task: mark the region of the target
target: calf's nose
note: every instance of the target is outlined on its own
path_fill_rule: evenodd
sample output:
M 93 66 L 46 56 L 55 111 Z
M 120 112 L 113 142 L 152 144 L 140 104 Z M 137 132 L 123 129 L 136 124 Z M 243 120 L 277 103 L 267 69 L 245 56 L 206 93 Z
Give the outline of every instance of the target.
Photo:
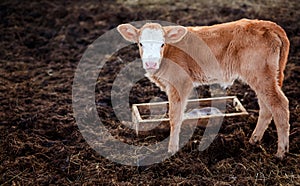
M 145 63 L 147 68 L 156 68 L 157 64 L 158 63 L 152 62 L 147 62 Z

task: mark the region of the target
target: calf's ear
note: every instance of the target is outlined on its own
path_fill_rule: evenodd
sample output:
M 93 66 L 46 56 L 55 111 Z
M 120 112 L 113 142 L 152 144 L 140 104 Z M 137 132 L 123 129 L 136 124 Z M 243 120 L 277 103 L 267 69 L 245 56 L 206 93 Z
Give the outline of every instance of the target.
M 130 24 L 122 24 L 117 27 L 118 32 L 122 35 L 123 38 L 130 42 L 137 43 L 138 41 L 138 29 L 133 26 Z
M 186 27 L 180 26 L 166 26 L 165 28 L 164 26 L 165 34 L 165 39 L 167 43 L 174 43 L 178 42 L 186 35 L 188 31 Z

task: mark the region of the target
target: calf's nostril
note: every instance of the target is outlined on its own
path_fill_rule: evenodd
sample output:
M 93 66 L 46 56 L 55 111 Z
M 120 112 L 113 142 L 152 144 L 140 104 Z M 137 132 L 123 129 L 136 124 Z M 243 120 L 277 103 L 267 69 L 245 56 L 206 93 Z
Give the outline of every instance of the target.
M 157 63 L 153 62 L 146 62 L 146 66 L 150 68 L 153 68 L 157 66 Z

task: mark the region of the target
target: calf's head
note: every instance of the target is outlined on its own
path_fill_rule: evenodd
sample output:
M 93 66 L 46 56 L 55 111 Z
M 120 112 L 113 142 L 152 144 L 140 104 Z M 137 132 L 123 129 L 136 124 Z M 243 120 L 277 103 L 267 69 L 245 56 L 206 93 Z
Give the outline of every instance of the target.
M 156 72 L 159 68 L 163 57 L 163 52 L 166 44 L 179 42 L 187 33 L 187 28 L 180 26 L 169 26 L 163 27 L 159 24 L 155 23 L 146 23 L 142 28 L 138 29 L 130 24 L 122 24 L 117 27 L 117 29 L 124 39 L 131 42 L 137 43 L 139 48 L 140 55 L 143 63 L 143 67 L 147 72 L 152 73 Z

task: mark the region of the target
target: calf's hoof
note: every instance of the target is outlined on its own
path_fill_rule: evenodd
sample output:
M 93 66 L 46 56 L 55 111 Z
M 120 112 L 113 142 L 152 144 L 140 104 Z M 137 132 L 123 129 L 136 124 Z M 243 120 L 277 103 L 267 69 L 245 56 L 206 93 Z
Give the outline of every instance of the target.
M 169 145 L 168 149 L 168 153 L 169 153 L 173 155 L 177 152 L 178 152 L 179 148 L 177 145 Z
M 276 154 L 275 155 L 276 157 L 282 160 L 285 156 L 286 152 L 287 154 L 289 150 L 289 145 L 286 145 L 282 148 L 279 147 Z
M 257 144 L 260 140 L 257 140 L 259 139 L 255 136 L 251 136 L 250 140 L 249 138 L 249 142 L 252 146 L 253 145 Z
M 275 157 L 281 160 L 284 159 L 285 155 L 285 152 L 277 152 L 275 155 Z

